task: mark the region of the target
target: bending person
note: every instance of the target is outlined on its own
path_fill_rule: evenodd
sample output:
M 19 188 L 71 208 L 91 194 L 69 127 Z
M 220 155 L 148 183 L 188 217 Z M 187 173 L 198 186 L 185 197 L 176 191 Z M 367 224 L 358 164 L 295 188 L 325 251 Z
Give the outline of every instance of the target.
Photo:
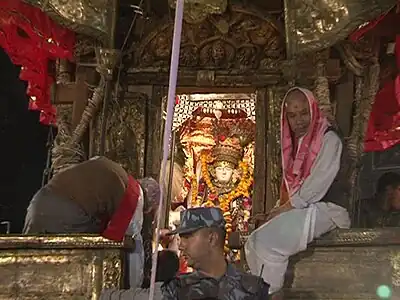
M 130 264 L 129 275 L 131 287 L 140 286 L 143 280 L 143 267 L 146 255 L 151 255 L 143 247 L 143 238 L 151 241 L 153 217 L 158 205 L 160 190 L 158 183 L 153 178 L 147 178 L 136 180 L 125 171 L 119 164 L 104 157 L 97 157 L 65 169 L 56 175 L 43 187 L 33 197 L 28 208 L 23 233 L 28 234 L 87 233 L 100 234 L 109 239 L 116 241 L 124 241 L 129 249 L 128 257 Z
M 277 293 L 273 299 L 279 299 L 281 294 L 276 292 L 280 291 L 283 285 L 289 257 L 305 249 L 312 240 L 337 227 L 342 228 L 350 228 L 350 219 L 346 207 L 347 178 L 339 171 L 341 164 L 343 146 L 340 138 L 319 109 L 316 100 L 310 91 L 302 88 L 292 88 L 286 95 L 282 106 L 281 125 L 281 146 L 283 178 L 279 205 L 263 218 L 265 223 L 250 235 L 245 245 L 246 260 L 253 275 L 259 275 L 263 266 L 263 280 L 270 284 L 270 293 Z

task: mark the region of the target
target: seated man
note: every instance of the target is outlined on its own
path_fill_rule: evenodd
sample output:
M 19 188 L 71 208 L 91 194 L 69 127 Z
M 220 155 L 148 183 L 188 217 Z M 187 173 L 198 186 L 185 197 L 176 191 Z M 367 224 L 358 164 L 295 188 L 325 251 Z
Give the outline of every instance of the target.
M 375 198 L 363 200 L 362 212 L 363 226 L 368 228 L 387 227 L 396 227 L 400 226 L 400 174 L 392 172 L 387 172 L 380 177 L 377 183 Z
M 186 259 L 188 263 L 195 271 L 191 273 L 179 275 L 166 284 L 162 288 L 163 300 L 210 299 L 220 299 L 241 300 L 248 299 L 259 300 L 268 298 L 268 286 L 260 277 L 240 272 L 233 266 L 227 263 L 225 257 L 224 248 L 226 231 L 225 230 L 225 222 L 221 210 L 217 208 L 206 208 L 200 207 L 188 209 L 182 213 L 181 223 L 179 227 L 169 234 L 180 234 L 180 250 L 182 254 Z
M 145 178 L 137 181 L 131 176 L 118 164 L 104 157 L 97 157 L 65 169 L 56 175 L 43 187 L 35 194 L 28 208 L 23 232 L 27 234 L 60 233 L 89 233 L 100 234 L 109 239 L 116 241 L 125 241 L 134 251 L 128 254 L 133 266 L 130 269 L 130 283 L 132 287 L 140 285 L 143 278 L 144 251 L 141 233 L 143 224 L 152 224 L 154 213 L 158 206 L 160 190 L 158 183 L 153 178 Z M 152 234 L 148 234 L 150 241 Z M 146 232 L 152 229 L 146 228 Z
M 283 177 L 280 203 L 264 219 L 265 223 L 250 235 L 245 245 L 246 260 L 252 274 L 259 274 L 263 267 L 263 279 L 271 285 L 270 293 L 276 293 L 282 288 L 289 257 L 305 249 L 312 240 L 337 227 L 342 228 L 350 228 L 350 220 L 346 207 L 346 200 L 347 179 L 340 170 L 343 146 L 341 140 L 320 110 L 312 93 L 308 90 L 300 88 L 292 88 L 286 95 L 283 102 L 281 120 L 281 146 Z M 281 293 L 277 293 L 273 299 L 279 299 Z
M 158 252 L 157 264 L 156 279 L 154 298 L 156 300 L 161 300 L 162 297 L 161 292 L 161 285 L 172 280 L 177 273 L 179 268 L 179 259 L 177 255 L 174 251 L 167 250 L 163 250 Z M 119 290 L 111 289 L 103 291 L 99 300 L 148 300 L 149 296 L 149 289 L 135 288 L 124 290 Z

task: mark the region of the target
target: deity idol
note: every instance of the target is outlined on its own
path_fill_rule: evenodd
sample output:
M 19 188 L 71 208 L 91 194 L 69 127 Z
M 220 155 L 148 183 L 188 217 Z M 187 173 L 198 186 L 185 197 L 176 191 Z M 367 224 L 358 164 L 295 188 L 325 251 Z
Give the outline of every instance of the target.
M 201 154 L 200 161 L 201 164 L 200 169 L 199 180 L 192 181 L 192 207 L 201 206 L 211 207 L 216 206 L 221 208 L 225 216 L 227 235 L 235 231 L 248 232 L 248 220 L 250 216 L 251 206 L 251 191 L 253 180 L 252 169 L 247 162 L 243 159 L 245 146 L 249 144 L 245 137 L 233 134 L 229 136 L 222 134 L 218 134 L 216 140 L 216 144 L 211 151 L 206 151 Z

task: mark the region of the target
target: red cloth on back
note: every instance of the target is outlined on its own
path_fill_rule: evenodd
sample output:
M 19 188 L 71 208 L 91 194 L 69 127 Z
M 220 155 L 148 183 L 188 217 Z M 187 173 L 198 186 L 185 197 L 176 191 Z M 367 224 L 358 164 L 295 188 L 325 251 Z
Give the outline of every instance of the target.
M 140 188 L 139 184 L 133 177 L 129 176 L 128 186 L 122 199 L 119 206 L 113 215 L 102 235 L 104 237 L 111 240 L 121 242 L 123 241 L 126 231 L 135 212 L 137 208 L 138 202 L 140 195 Z

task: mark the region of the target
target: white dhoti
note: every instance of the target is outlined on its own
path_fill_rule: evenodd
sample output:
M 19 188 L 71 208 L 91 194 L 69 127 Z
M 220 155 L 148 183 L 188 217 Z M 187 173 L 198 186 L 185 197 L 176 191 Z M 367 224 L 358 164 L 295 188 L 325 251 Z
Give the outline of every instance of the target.
M 270 294 L 279 291 L 283 286 L 285 274 L 290 256 L 306 249 L 308 243 L 326 233 L 337 227 L 344 228 L 350 228 L 350 220 L 347 211 L 343 208 L 332 203 L 319 202 L 303 209 L 293 209 L 279 215 L 257 229 L 250 235 L 245 245 L 246 260 L 252 274 L 259 276 L 263 267 L 262 276 L 265 282 L 270 283 Z

